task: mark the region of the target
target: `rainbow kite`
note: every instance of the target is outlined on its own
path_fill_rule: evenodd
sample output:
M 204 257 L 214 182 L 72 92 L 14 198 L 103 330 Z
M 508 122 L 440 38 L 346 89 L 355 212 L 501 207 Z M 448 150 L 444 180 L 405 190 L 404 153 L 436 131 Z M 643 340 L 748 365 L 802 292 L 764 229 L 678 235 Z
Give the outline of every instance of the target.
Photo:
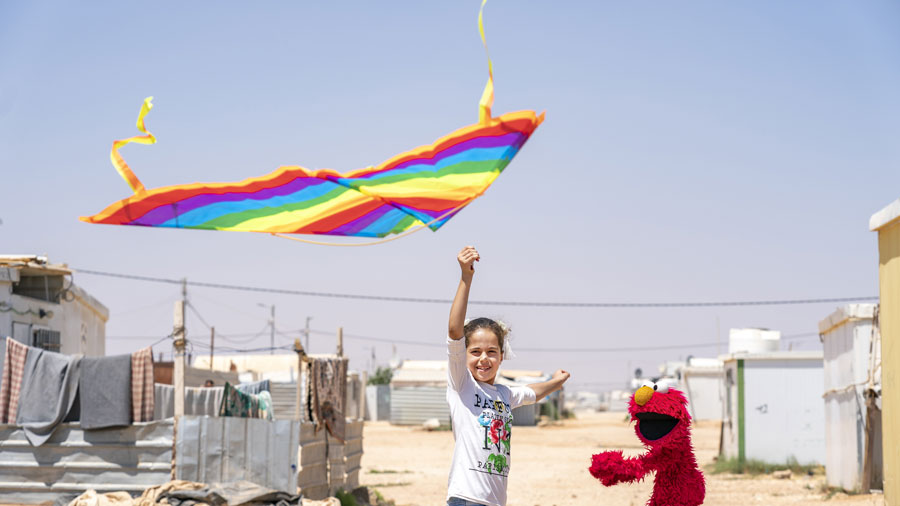
M 94 216 L 82 217 L 82 221 L 104 224 L 259 232 L 275 234 L 317 234 L 382 238 L 391 234 L 401 236 L 426 227 L 435 231 L 465 206 L 483 193 L 511 161 L 544 118 L 533 111 L 521 111 L 492 117 L 493 89 L 492 66 L 489 55 L 489 78 L 479 105 L 479 122 L 459 129 L 435 142 L 398 155 L 377 166 L 360 169 L 342 174 L 330 169 L 311 170 L 298 166 L 282 166 L 271 174 L 234 183 L 194 183 L 147 190 L 118 153 L 119 148 L 132 142 L 152 145 L 156 139 L 145 129 L 144 118 L 152 107 L 151 97 L 144 100 L 136 125 L 143 135 L 113 142 L 111 161 L 135 194 L 113 204 Z M 487 50 L 483 27 L 483 0 L 478 22 L 482 39 Z

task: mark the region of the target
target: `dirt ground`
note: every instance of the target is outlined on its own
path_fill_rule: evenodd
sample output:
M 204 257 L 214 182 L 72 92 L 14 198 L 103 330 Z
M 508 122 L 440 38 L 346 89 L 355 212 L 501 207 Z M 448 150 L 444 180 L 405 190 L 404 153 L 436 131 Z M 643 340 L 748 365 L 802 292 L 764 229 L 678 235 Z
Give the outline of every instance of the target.
M 604 487 L 587 472 L 591 454 L 608 449 L 623 449 L 628 454 L 638 454 L 643 451 L 624 413 L 580 413 L 576 419 L 545 427 L 515 427 L 511 470 L 508 491 L 508 506 L 596 505 L 641 506 L 648 500 L 652 487 L 652 479 L 636 484 L 621 484 L 610 488 Z M 452 433 L 448 431 L 428 432 L 422 429 L 392 426 L 386 422 L 367 422 L 364 431 L 364 453 L 360 483 L 376 489 L 399 506 L 421 506 L 444 505 L 447 481 L 453 445 Z M 885 505 L 881 495 L 848 495 L 826 491 L 824 475 L 796 476 L 790 479 L 776 479 L 768 475 L 755 477 L 739 475 L 705 473 L 707 482 L 706 506 L 763 505 Z M 712 462 L 718 451 L 719 423 L 703 423 L 693 429 L 694 447 L 701 467 Z

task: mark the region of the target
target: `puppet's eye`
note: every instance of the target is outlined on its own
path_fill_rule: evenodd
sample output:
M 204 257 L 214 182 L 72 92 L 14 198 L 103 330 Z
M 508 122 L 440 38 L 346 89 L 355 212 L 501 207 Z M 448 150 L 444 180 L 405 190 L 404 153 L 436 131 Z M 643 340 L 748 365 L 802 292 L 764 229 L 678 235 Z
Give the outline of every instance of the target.
M 645 386 L 651 388 L 655 390 L 655 385 L 652 381 L 646 380 L 642 383 L 642 386 Z
M 668 393 L 669 388 L 667 383 L 663 382 L 661 382 L 653 385 L 653 387 L 656 392 L 661 393 Z

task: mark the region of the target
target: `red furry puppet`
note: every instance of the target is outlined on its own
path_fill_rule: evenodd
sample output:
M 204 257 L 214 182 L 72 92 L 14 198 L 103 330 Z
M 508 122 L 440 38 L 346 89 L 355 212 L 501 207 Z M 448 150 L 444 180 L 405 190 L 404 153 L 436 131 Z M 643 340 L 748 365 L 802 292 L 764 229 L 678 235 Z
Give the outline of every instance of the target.
M 687 401 L 680 391 L 668 388 L 663 384 L 658 384 L 647 382 L 634 393 L 629 403 L 629 412 L 635 424 L 635 433 L 649 451 L 638 457 L 624 457 L 622 451 L 608 451 L 593 455 L 590 471 L 606 487 L 622 482 L 632 482 L 641 480 L 652 471 L 656 471 L 653 492 L 647 506 L 696 506 L 702 504 L 705 496 L 705 480 L 697 466 L 690 437 L 691 417 L 687 410 Z

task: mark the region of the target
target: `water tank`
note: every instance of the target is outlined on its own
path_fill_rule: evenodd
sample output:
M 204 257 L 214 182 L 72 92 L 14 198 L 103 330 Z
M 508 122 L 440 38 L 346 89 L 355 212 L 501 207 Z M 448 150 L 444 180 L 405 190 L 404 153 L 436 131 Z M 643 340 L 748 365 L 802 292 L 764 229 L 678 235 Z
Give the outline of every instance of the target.
M 749 328 L 741 329 L 730 329 L 729 338 L 729 353 L 762 353 L 780 350 L 780 342 L 781 332 L 767 329 Z

